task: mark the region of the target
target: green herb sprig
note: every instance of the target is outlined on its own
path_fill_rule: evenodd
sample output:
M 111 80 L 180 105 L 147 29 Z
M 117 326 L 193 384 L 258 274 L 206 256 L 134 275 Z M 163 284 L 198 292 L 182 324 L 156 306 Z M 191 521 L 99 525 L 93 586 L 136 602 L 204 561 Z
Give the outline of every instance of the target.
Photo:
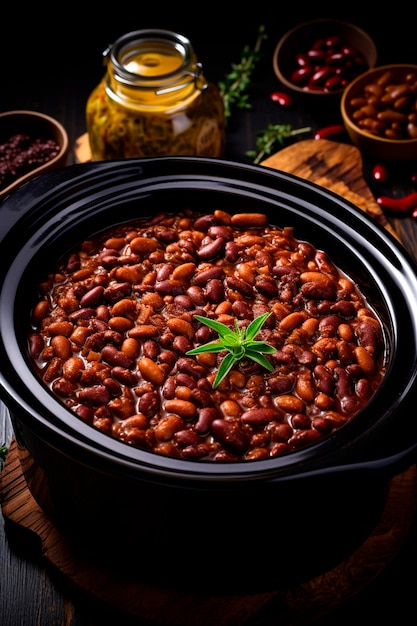
M 258 164 L 266 157 L 271 155 L 276 150 L 278 146 L 282 148 L 287 138 L 300 134 L 310 132 L 312 127 L 305 127 L 294 130 L 290 124 L 271 124 L 263 131 L 257 132 L 256 150 L 246 152 L 246 155 L 253 160 L 254 164 Z
M 7 456 L 8 449 L 5 444 L 4 444 L 0 446 L 0 469 L 6 459 L 6 454 Z
M 233 108 L 246 109 L 250 109 L 249 95 L 247 91 L 251 82 L 253 72 L 262 55 L 260 51 L 262 43 L 268 37 L 262 24 L 259 28 L 257 39 L 253 50 L 247 44 L 242 51 L 242 57 L 239 63 L 232 63 L 231 70 L 226 76 L 224 80 L 218 82 L 218 86 L 223 100 L 225 117 L 226 121 L 231 117 Z
M 271 364 L 263 355 L 275 352 L 276 348 L 264 341 L 256 341 L 255 338 L 270 313 L 266 313 L 254 319 L 246 328 L 239 328 L 237 320 L 234 320 L 234 331 L 223 323 L 197 315 L 194 318 L 218 332 L 219 336 L 219 340 L 213 341 L 186 352 L 187 355 L 194 355 L 202 353 L 218 353 L 226 350 L 228 353 L 222 360 L 214 381 L 212 385 L 215 389 L 225 377 L 236 362 L 246 358 L 256 362 L 271 372 L 275 370 Z

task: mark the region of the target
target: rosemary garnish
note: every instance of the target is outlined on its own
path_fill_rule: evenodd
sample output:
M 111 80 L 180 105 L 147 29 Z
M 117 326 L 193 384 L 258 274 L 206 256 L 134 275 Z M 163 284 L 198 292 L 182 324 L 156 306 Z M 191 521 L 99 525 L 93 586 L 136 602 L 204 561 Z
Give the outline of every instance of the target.
M 259 28 L 258 35 L 255 46 L 252 51 L 247 44 L 242 51 L 242 57 L 239 63 L 231 65 L 232 69 L 226 76 L 224 80 L 219 82 L 218 86 L 223 100 L 225 117 L 226 121 L 232 115 L 232 108 L 247 109 L 251 108 L 247 91 L 250 84 L 253 71 L 261 56 L 260 50 L 262 42 L 267 38 L 265 27 L 261 25 Z
M 254 164 L 260 163 L 264 158 L 271 155 L 277 148 L 277 144 L 282 148 L 286 139 L 293 136 L 311 131 L 311 127 L 305 127 L 293 130 L 291 124 L 270 124 L 264 131 L 260 131 L 257 135 L 256 150 L 246 152 L 247 156 L 253 159 Z
M 212 386 L 216 388 L 225 377 L 236 362 L 246 358 L 252 360 L 270 371 L 275 371 L 271 363 L 262 355 L 274 353 L 277 349 L 264 341 L 256 341 L 255 338 L 270 313 L 266 313 L 254 319 L 246 328 L 239 328 L 237 320 L 234 320 L 234 330 L 222 323 L 202 316 L 194 315 L 196 319 L 218 332 L 219 336 L 219 340 L 208 343 L 191 350 L 186 353 L 188 355 L 194 355 L 202 353 L 218 353 L 224 351 L 228 352 L 221 362 L 220 366 Z

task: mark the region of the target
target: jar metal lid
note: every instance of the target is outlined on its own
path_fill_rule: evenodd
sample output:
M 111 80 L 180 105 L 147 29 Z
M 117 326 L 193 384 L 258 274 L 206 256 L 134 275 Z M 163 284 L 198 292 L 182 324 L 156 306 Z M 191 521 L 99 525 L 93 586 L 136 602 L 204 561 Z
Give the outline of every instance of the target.
M 103 52 L 103 56 L 107 64 L 111 64 L 115 80 L 123 86 L 130 88 L 152 89 L 157 96 L 175 91 L 194 84 L 200 91 L 207 86 L 202 75 L 202 66 L 196 59 L 193 48 L 190 42 L 185 36 L 164 29 L 145 29 L 127 33 L 118 39 Z

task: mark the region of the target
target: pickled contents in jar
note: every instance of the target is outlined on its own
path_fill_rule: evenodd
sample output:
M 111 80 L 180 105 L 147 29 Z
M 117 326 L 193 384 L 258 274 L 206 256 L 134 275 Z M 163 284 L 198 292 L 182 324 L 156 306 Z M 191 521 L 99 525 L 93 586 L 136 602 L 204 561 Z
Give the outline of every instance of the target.
M 210 83 L 203 92 L 197 92 L 186 102 L 180 104 L 169 110 L 146 110 L 130 109 L 110 99 L 102 82 L 95 89 L 88 100 L 86 114 L 92 160 L 105 160 L 129 157 L 146 157 L 166 155 L 202 156 L 221 157 L 224 149 L 224 115 L 222 102 L 216 86 Z

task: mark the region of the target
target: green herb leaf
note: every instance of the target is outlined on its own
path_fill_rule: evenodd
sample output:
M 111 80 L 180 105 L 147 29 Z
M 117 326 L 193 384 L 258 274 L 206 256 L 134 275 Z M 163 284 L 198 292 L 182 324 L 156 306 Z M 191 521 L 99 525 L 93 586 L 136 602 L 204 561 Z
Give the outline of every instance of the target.
M 274 366 L 262 355 L 275 353 L 276 348 L 266 342 L 254 340 L 270 313 L 266 313 L 251 321 L 247 328 L 239 328 L 237 320 L 234 320 L 234 331 L 223 323 L 199 315 L 195 315 L 195 319 L 215 330 L 219 335 L 219 340 L 208 343 L 188 351 L 186 355 L 194 355 L 202 353 L 217 353 L 225 351 L 228 352 L 222 360 L 220 366 L 213 383 L 213 388 L 217 387 L 219 383 L 223 380 L 235 363 L 246 358 L 251 360 L 257 363 L 269 371 L 274 371 Z
M 306 133 L 311 131 L 311 127 L 305 127 L 293 130 L 291 124 L 271 124 L 263 131 L 257 133 L 256 151 L 250 151 L 246 152 L 247 156 L 253 159 L 254 164 L 260 163 L 264 158 L 271 155 L 279 147 L 283 148 L 285 139 L 295 136 L 299 134 Z
M 0 446 L 0 469 L 1 469 L 6 459 L 8 449 L 5 444 L 4 444 Z
M 256 43 L 253 51 L 246 45 L 242 51 L 242 57 L 239 63 L 231 65 L 231 70 L 226 76 L 224 80 L 217 83 L 223 100 L 225 116 L 226 121 L 231 116 L 233 108 L 250 109 L 251 107 L 247 93 L 244 93 L 249 89 L 252 74 L 257 64 L 261 57 L 260 50 L 262 42 L 267 38 L 264 26 L 260 26 Z

